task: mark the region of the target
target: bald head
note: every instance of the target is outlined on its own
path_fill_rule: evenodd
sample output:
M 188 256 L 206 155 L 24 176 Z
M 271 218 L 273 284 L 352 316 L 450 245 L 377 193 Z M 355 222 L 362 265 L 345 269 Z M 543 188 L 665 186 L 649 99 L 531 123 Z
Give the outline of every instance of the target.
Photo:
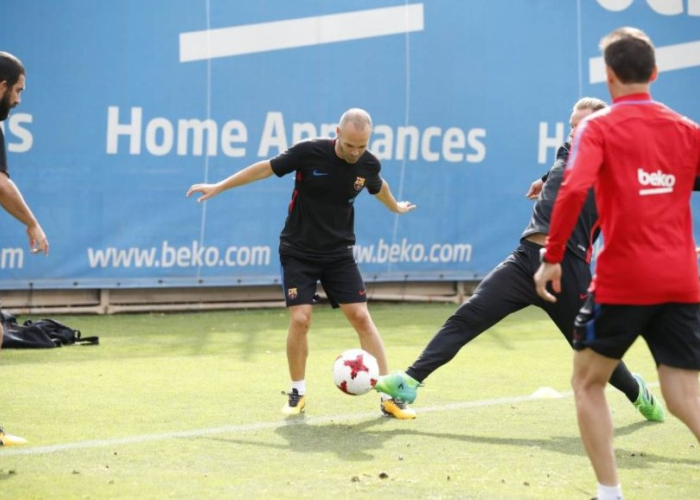
M 342 115 L 336 131 L 335 151 L 338 157 L 351 164 L 355 163 L 360 159 L 367 149 L 372 129 L 372 123 L 370 115 L 365 111 L 359 108 L 351 108 Z
M 360 108 L 350 108 L 340 117 L 339 127 L 342 131 L 351 125 L 356 131 L 363 131 L 368 128 L 371 133 L 372 129 L 372 121 L 368 112 Z

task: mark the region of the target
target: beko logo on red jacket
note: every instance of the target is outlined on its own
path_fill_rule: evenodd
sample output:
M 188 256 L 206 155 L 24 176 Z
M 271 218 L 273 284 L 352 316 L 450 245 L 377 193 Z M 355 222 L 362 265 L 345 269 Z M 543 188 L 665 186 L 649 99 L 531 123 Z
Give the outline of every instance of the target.
M 640 167 L 638 170 L 638 178 L 639 184 L 644 187 L 639 192 L 640 195 L 648 195 L 669 193 L 673 191 L 673 188 L 676 182 L 676 177 L 672 174 L 666 174 L 659 170 L 655 172 L 647 172 Z

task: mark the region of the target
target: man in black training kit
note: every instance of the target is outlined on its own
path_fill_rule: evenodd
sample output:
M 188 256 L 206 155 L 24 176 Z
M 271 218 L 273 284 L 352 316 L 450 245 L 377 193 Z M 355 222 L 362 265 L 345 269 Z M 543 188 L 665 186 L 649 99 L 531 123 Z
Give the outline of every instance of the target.
M 17 187 L 9 177 L 4 136 L 0 127 L 0 206 L 11 215 L 25 225 L 31 252 L 48 254 L 49 246 L 47 239 L 41 227 Z M 24 91 L 26 82 L 25 69 L 21 61 L 11 54 L 4 52 L 0 52 L 0 121 L 4 121 L 9 115 L 11 109 L 20 104 L 21 100 L 20 94 Z M 5 446 L 24 444 L 26 439 L 5 433 L 0 426 L 0 447 Z M 0 347 L 2 344 L 3 331 L 0 323 Z
M 590 262 L 593 241 L 597 235 L 597 213 L 592 188 L 590 191 L 573 233 L 567 244 L 567 249 L 562 265 L 565 269 L 561 292 L 556 303 L 547 302 L 538 296 L 531 277 L 540 266 L 540 251 L 545 244 L 555 198 L 562 182 L 570 146 L 568 141 L 558 148 L 555 162 L 546 176 L 546 181 L 535 181 L 526 196 L 533 198 L 538 195 L 530 222 L 522 235 L 519 247 L 484 278 L 470 298 L 459 307 L 432 339 L 418 358 L 405 372 L 380 377 L 375 389 L 411 404 L 415 400 L 418 387 L 432 372 L 452 359 L 463 346 L 510 314 L 531 305 L 540 307 L 547 312 L 571 346 L 575 319 L 584 302 L 591 279 Z M 663 405 L 649 392 L 641 375 L 632 375 L 621 361 L 608 381 L 615 387 L 622 391 L 647 420 L 664 421 Z M 579 122 L 586 116 L 607 106 L 604 102 L 595 98 L 582 98 L 575 105 L 570 119 L 571 139 Z
M 388 364 L 382 340 L 368 310 L 365 287 L 353 255 L 352 247 L 355 243 L 354 224 L 354 200 L 365 187 L 391 211 L 400 214 L 413 210 L 415 206 L 408 202 L 397 202 L 380 174 L 381 162 L 367 149 L 372 129 L 372 122 L 368 112 L 354 107 L 341 116 L 335 139 L 319 138 L 300 142 L 274 158 L 258 162 L 215 184 L 194 184 L 186 194 L 203 193 L 197 201 L 204 201 L 224 191 L 275 175 L 279 177 L 295 172 L 295 184 L 284 228 L 281 233 L 279 251 L 283 274 L 283 287 L 290 318 L 287 342 L 287 356 L 292 384 L 287 403 L 281 411 L 288 415 L 297 415 L 304 411 L 306 400 L 305 368 L 308 355 L 308 333 L 317 286 L 319 280 L 334 307 L 339 306 L 358 334 L 361 347 L 376 357 L 381 375 L 388 374 Z M 415 412 L 403 402 L 382 393 L 381 411 L 386 415 L 401 419 L 415 418 Z

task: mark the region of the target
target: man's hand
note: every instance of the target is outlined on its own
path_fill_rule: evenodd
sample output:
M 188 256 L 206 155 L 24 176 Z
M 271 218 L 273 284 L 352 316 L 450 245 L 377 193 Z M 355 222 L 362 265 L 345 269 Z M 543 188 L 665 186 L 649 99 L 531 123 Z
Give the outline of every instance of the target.
M 31 253 L 43 253 L 48 256 L 49 250 L 49 243 L 40 225 L 38 223 L 28 226 L 26 231 L 29 241 L 30 249 Z
M 195 193 L 203 193 L 197 200 L 197 202 L 201 202 L 213 197 L 218 193 L 218 189 L 216 184 L 194 184 L 187 190 L 186 196 L 189 197 Z
M 538 198 L 542 190 L 544 182 L 540 179 L 538 179 L 532 183 L 526 195 L 527 198 L 533 200 Z
M 553 303 L 557 301 L 556 297 L 549 292 L 546 287 L 549 282 L 552 281 L 552 288 L 555 293 L 561 293 L 561 275 L 562 273 L 560 264 L 552 264 L 543 262 L 535 274 L 534 279 L 536 290 L 539 296 L 545 300 Z
M 410 202 L 406 201 L 399 201 L 401 202 L 397 202 L 397 204 L 396 213 L 403 214 L 411 211 L 415 209 L 417 205 L 415 205 Z

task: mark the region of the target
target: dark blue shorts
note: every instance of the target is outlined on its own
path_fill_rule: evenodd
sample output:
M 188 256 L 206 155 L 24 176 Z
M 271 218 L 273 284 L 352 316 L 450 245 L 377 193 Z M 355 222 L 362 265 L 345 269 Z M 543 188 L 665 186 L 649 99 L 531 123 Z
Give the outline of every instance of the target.
M 576 318 L 574 336 L 574 348 L 578 350 L 589 348 L 601 355 L 619 360 L 639 336 L 643 337 L 647 343 L 657 365 L 663 364 L 675 368 L 700 370 L 700 304 L 678 303 L 668 303 L 653 305 L 628 305 L 596 304 L 594 295 L 590 294 Z

